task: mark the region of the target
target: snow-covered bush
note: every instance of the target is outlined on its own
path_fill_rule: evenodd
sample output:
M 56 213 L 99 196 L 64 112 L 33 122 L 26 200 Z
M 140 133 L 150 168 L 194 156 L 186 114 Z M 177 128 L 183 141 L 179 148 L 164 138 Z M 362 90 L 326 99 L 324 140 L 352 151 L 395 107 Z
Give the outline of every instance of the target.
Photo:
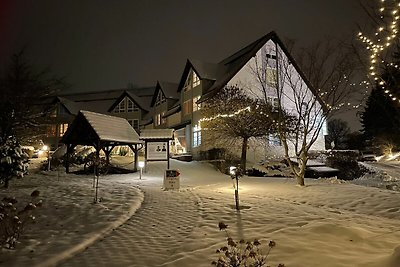
M 259 240 L 249 241 L 241 240 L 237 242 L 232 239 L 229 235 L 227 228 L 228 227 L 224 222 L 220 222 L 218 226 L 221 231 L 225 231 L 227 238 L 227 244 L 216 250 L 216 252 L 218 255 L 218 260 L 212 262 L 212 265 L 219 267 L 259 267 L 266 266 L 268 256 L 270 252 L 276 245 L 275 241 L 269 241 L 268 246 L 264 246 Z M 279 264 L 278 267 L 284 267 L 284 264 Z
M 0 247 L 4 248 L 11 249 L 15 248 L 17 242 L 20 236 L 23 231 L 26 224 L 35 220 L 35 218 L 32 214 L 34 210 L 42 205 L 42 201 L 38 200 L 34 205 L 32 201 L 39 196 L 40 192 L 36 190 L 31 193 L 32 202 L 28 203 L 25 207 L 21 208 L 17 208 L 16 206 L 18 202 L 14 197 L 4 197 L 0 203 Z
M 9 182 L 13 177 L 17 177 L 21 178 L 27 173 L 28 165 L 28 156 L 22 149 L 15 137 L 9 137 L 5 140 L 0 140 L 0 183 L 3 183 L 5 188 L 9 187 Z
M 337 177 L 342 180 L 351 180 L 355 179 L 364 175 L 367 171 L 363 166 L 358 163 L 358 158 L 359 156 L 357 151 L 349 150 L 333 150 L 327 152 L 326 165 L 335 169 L 339 169 L 339 173 Z

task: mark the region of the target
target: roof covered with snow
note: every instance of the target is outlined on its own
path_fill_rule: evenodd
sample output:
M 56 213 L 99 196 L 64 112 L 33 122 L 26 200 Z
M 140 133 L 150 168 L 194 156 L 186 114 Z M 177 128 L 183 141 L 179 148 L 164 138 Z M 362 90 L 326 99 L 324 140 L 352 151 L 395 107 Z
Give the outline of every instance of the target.
M 144 129 L 141 131 L 140 138 L 140 139 L 144 140 L 153 139 L 173 139 L 174 130 L 172 129 Z
M 137 133 L 136 132 L 126 119 L 87 111 L 83 111 L 81 110 L 63 137 L 62 142 L 67 144 L 96 145 L 99 143 L 128 144 L 137 144 L 141 142 Z

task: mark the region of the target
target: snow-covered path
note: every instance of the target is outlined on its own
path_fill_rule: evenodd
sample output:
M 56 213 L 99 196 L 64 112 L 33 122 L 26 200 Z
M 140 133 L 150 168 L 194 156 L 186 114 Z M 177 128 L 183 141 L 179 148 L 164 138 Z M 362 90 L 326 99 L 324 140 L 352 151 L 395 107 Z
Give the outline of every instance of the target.
M 148 186 L 141 187 L 145 195 L 144 201 L 134 216 L 121 226 L 111 233 L 91 246 L 86 250 L 61 265 L 62 266 L 152 266 L 160 264 L 166 261 L 170 255 L 174 255 L 187 240 L 190 233 L 196 225 L 197 217 L 192 215 L 198 214 L 198 204 L 194 195 L 189 191 L 174 192 L 166 191 L 162 191 L 160 187 Z M 169 214 L 175 214 L 171 217 Z
M 91 177 L 81 176 L 66 176 L 59 179 L 50 175 L 30 178 L 35 188 L 40 185 L 46 201 L 37 225 L 27 232 L 22 242 L 29 244 L 35 241 L 34 251 L 30 253 L 28 246 L 15 254 L 21 256 L 16 259 L 7 251 L 8 257 L 0 257 L 0 265 L 4 262 L 8 266 L 42 266 L 40 259 L 48 259 L 55 264 L 46 266 L 78 267 L 83 266 L 166 266 L 170 267 L 189 266 L 210 266 L 211 261 L 218 259 L 215 250 L 226 244 L 225 233 L 218 230 L 218 222 L 222 221 L 229 225 L 228 231 L 235 240 L 243 238 L 250 241 L 256 238 L 265 244 L 272 238 L 277 244 L 268 258 L 268 265 L 273 266 L 283 263 L 290 267 L 311 267 L 315 266 L 334 267 L 400 267 L 400 192 L 343 183 L 334 179 L 306 180 L 306 187 L 298 187 L 292 179 L 243 177 L 240 182 L 240 201 L 242 209 L 238 213 L 234 208 L 234 194 L 231 179 L 215 170 L 211 165 L 204 163 L 171 161 L 171 168 L 181 169 L 181 189 L 177 191 L 162 191 L 162 182 L 164 163 L 152 163 L 141 181 L 138 174 L 111 175 L 100 178 L 100 196 L 104 200 L 97 205 L 89 204 L 92 198 Z M 71 253 L 61 261 L 51 261 L 58 253 L 63 254 L 69 246 L 74 246 L 93 236 L 122 216 L 135 205 L 140 205 L 133 216 L 112 231 L 102 232 L 101 238 L 87 245 L 87 249 Z M 59 218 L 68 218 L 68 224 L 60 224 Z M 22 183 L 19 188 L 15 185 L 15 190 L 26 190 Z M 74 231 L 79 226 L 80 232 Z

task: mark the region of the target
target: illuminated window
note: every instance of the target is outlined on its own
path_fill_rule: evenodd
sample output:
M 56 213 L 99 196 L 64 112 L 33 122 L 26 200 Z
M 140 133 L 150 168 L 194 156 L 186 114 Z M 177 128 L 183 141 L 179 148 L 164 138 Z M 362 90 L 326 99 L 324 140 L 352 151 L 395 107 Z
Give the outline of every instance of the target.
M 192 101 L 191 99 L 186 101 L 183 104 L 183 115 L 186 115 L 191 113 L 192 111 Z
M 154 122 L 156 127 L 157 126 L 161 125 L 161 114 L 156 114 L 155 117 Z
M 59 132 L 59 136 L 63 136 L 67 130 L 68 128 L 68 124 L 60 124 Z
M 125 99 L 124 99 L 115 107 L 114 112 L 115 113 L 121 113 L 125 112 Z
M 200 96 L 197 96 L 193 98 L 193 112 L 196 111 L 200 110 L 201 108 L 201 104 L 196 102 L 200 99 Z
M 189 74 L 184 85 L 183 89 L 185 92 L 188 91 L 197 86 L 200 85 L 200 80 L 196 73 L 192 70 L 189 73 Z
M 197 124 L 193 129 L 193 147 L 197 147 L 201 145 L 201 129 Z
M 192 72 L 192 80 L 193 88 L 199 85 L 200 85 L 200 80 L 196 73 L 193 71 Z
M 164 117 L 165 113 L 166 112 L 162 112 L 161 115 L 161 124 L 165 124 L 166 122 L 166 118 Z

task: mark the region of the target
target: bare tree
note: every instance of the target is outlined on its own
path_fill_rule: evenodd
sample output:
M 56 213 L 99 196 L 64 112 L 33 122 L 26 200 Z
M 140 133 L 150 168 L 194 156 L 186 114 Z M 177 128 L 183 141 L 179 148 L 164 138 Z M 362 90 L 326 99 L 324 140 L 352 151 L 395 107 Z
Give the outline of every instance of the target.
M 278 112 L 277 129 L 284 151 L 284 155 L 299 185 L 304 185 L 304 177 L 310 149 L 316 144 L 317 140 L 321 140 L 321 131 L 329 117 L 344 104 L 344 100 L 349 96 L 354 63 L 350 54 L 350 50 L 342 43 L 331 41 L 320 42 L 306 49 L 299 50 L 298 57 L 298 64 L 280 40 L 276 40 L 274 47 L 270 47 L 266 57 L 264 56 L 255 57 L 251 70 L 258 82 L 259 96 L 266 102 L 271 101 L 271 96 L 276 99 Z M 292 116 L 284 116 L 285 112 Z
M 206 128 L 212 132 L 214 138 L 220 141 L 233 142 L 241 140 L 241 168 L 244 172 L 246 168 L 247 149 L 250 138 L 256 138 L 265 136 L 274 131 L 275 121 L 277 113 L 274 113 L 272 106 L 268 103 L 260 101 L 249 96 L 240 87 L 230 86 L 223 89 L 215 96 L 207 101 L 201 112 L 206 118 L 201 120 L 201 128 Z
M 41 135 L 40 127 L 45 119 L 51 117 L 46 113 L 50 112 L 49 106 L 44 99 L 65 85 L 59 78 L 49 77 L 49 73 L 47 70 L 39 71 L 35 71 L 34 67 L 27 62 L 23 51 L 13 55 L 11 63 L 6 70 L 0 77 L 0 91 L 1 95 L 0 102 L 0 140 L 6 141 L 9 136 L 16 136 L 19 142 L 24 142 L 37 136 Z
M 347 122 L 344 121 L 340 119 L 333 119 L 328 122 L 328 135 L 326 139 L 327 143 L 330 144 L 332 149 L 344 149 L 346 146 L 346 141 L 350 133 L 350 129 L 348 126 Z

